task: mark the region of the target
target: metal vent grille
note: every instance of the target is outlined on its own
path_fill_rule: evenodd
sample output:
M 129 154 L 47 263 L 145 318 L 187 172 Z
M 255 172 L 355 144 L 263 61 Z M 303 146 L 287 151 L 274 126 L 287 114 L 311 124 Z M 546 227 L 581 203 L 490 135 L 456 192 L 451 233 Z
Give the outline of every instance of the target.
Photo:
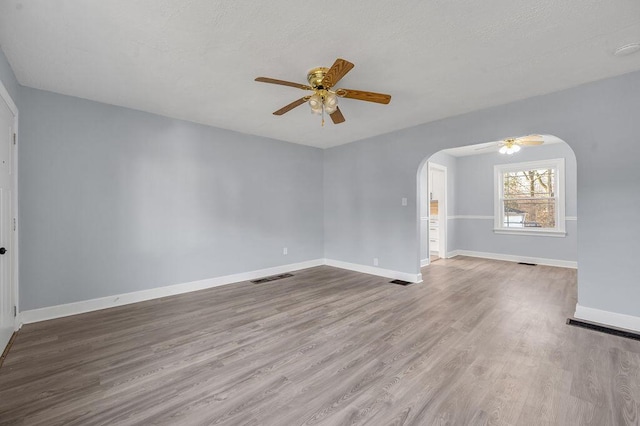
M 251 283 L 258 284 L 265 283 L 282 279 L 292 277 L 295 275 L 288 273 L 285 274 L 283 274 L 266 277 L 255 280 L 252 280 Z
M 390 281 L 390 283 L 406 286 L 414 283 L 397 279 L 395 280 Z
M 588 329 L 608 334 L 640 341 L 640 335 L 632 331 L 625 330 L 604 326 L 588 322 L 582 321 L 572 318 L 567 318 L 567 324 L 574 326 Z

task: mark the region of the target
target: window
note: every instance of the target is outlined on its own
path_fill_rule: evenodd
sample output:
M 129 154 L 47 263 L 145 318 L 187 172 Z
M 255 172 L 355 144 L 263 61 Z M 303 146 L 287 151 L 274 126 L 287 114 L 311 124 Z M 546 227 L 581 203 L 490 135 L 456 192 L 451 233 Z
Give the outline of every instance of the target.
M 547 160 L 523 163 L 494 165 L 495 177 L 495 221 L 494 229 L 495 233 L 565 236 L 564 197 L 564 159 Z

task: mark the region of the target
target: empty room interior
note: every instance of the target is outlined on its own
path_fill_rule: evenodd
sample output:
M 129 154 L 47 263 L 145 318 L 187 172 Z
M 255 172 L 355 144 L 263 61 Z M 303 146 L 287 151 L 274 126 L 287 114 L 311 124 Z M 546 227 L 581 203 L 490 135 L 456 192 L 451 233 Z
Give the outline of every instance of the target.
M 640 424 L 640 119 L 640 2 L 629 0 L 597 1 L 397 2 L 300 2 L 0 0 L 0 425 L 636 425 Z

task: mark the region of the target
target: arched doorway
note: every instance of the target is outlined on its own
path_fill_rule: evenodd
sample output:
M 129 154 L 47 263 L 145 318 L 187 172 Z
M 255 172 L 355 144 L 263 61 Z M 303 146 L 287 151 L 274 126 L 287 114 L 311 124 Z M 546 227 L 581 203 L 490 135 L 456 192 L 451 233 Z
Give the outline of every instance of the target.
M 418 170 L 418 188 L 420 247 L 420 267 L 429 265 L 429 254 L 439 252 L 443 245 L 447 248 L 439 257 L 448 258 L 460 255 L 563 267 L 577 268 L 577 172 L 575 155 L 569 145 L 553 135 L 542 135 L 544 143 L 538 146 L 527 146 L 511 154 L 500 154 L 498 142 L 489 142 L 439 151 L 423 161 Z M 447 186 L 444 199 L 444 216 L 437 208 L 434 212 L 429 169 L 439 168 L 445 171 Z M 507 184 L 513 188 L 512 193 L 504 194 L 504 189 Z M 435 227 L 432 220 L 435 212 L 439 218 Z M 521 187 L 525 188 L 519 193 L 515 190 Z M 432 249 L 435 242 L 437 249 Z

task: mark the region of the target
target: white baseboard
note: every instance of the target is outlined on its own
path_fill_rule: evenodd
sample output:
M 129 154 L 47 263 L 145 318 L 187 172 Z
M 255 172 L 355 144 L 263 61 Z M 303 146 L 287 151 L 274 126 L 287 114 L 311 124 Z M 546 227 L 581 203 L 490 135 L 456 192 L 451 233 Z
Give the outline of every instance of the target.
M 422 274 L 413 274 L 364 265 L 340 261 L 329 259 L 325 259 L 325 265 L 353 271 L 389 278 L 402 280 L 417 283 L 422 282 Z
M 420 266 L 423 267 L 428 265 L 429 263 L 429 259 L 422 259 L 420 262 Z
M 303 262 L 278 266 L 269 268 L 190 282 L 127 293 L 30 310 L 19 312 L 18 325 L 26 324 L 58 318 L 135 303 L 185 293 L 226 285 L 313 267 L 324 265 L 380 276 L 414 282 L 422 282 L 422 274 L 412 274 L 327 259 L 316 259 Z
M 577 262 L 575 261 L 562 260 L 542 258 L 503 254 L 482 252 L 463 250 L 456 250 L 448 253 L 448 257 L 463 256 L 475 257 L 496 260 L 516 262 L 532 263 L 542 265 L 577 269 Z
M 459 255 L 458 250 L 452 250 L 454 251 L 447 252 L 447 257 L 445 258 L 451 258 L 455 257 Z
M 575 318 L 620 328 L 640 332 L 640 317 L 623 314 L 586 307 L 577 304 L 574 316 Z
M 314 260 L 268 268 L 196 281 L 155 288 L 151 289 L 121 294 L 59 305 L 24 311 L 20 313 L 19 324 L 26 324 L 89 312 L 159 298 L 245 281 L 323 265 L 325 259 Z

